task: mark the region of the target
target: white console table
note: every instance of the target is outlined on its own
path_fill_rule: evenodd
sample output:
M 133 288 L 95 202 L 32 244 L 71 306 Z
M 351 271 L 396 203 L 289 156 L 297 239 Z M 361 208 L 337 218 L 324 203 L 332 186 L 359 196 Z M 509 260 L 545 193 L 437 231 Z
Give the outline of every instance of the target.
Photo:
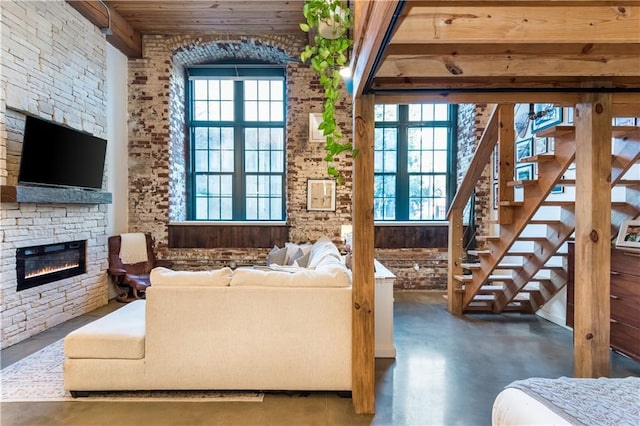
M 395 358 L 396 352 L 393 340 L 393 291 L 395 279 L 395 275 L 379 262 L 374 259 L 375 271 L 375 358 Z

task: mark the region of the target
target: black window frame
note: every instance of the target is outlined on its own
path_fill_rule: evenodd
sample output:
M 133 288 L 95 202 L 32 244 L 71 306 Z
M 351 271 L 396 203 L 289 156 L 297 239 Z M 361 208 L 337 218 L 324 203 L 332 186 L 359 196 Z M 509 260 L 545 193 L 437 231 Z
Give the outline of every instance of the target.
M 215 222 L 286 222 L 287 203 L 286 190 L 286 134 L 287 92 L 285 66 L 278 64 L 252 63 L 220 63 L 186 67 L 185 90 L 185 109 L 187 133 L 187 160 L 186 178 L 187 221 Z M 202 173 L 195 170 L 195 156 L 196 146 L 194 138 L 195 129 L 202 127 L 229 127 L 234 129 L 234 169 L 232 173 L 232 218 L 224 219 L 196 218 L 196 175 Z M 250 174 L 245 169 L 244 131 L 248 128 L 275 128 L 282 129 L 283 138 L 282 161 L 282 172 L 250 173 L 257 175 L 274 175 L 281 176 L 281 219 L 247 219 L 247 209 L 246 176 Z M 234 84 L 234 121 L 195 120 L 193 104 L 194 97 L 192 80 L 209 78 L 224 80 L 232 80 Z M 244 121 L 244 103 L 243 82 L 250 79 L 279 80 L 283 82 L 283 102 L 282 121 Z
M 446 211 L 448 211 L 456 189 L 456 175 L 455 168 L 457 152 L 457 124 L 458 106 L 454 104 L 447 104 L 448 110 L 448 120 L 432 121 L 409 121 L 409 104 L 376 104 L 380 105 L 398 105 L 397 121 L 375 121 L 374 128 L 397 128 L 397 149 L 396 173 L 382 172 L 374 172 L 374 176 L 385 175 L 396 175 L 395 190 L 396 198 L 395 219 L 375 219 L 375 224 L 412 223 L 440 223 L 446 220 L 446 216 L 441 219 L 409 219 L 409 178 L 411 174 L 408 170 L 408 129 L 415 127 L 435 127 L 448 129 L 447 142 L 446 201 Z M 427 102 L 418 104 L 425 105 L 431 104 Z M 418 105 L 417 103 L 411 105 Z

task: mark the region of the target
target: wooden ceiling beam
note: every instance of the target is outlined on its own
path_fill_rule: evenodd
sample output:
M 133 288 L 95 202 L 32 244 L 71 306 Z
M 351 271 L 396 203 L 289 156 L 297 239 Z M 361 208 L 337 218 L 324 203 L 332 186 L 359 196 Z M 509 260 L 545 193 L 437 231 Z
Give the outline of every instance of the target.
M 411 77 L 415 76 L 446 77 L 457 77 L 461 76 L 486 77 L 573 76 L 578 72 L 582 76 L 598 77 L 603 76 L 640 76 L 640 55 L 635 54 L 603 56 L 581 55 L 547 55 L 494 54 L 490 55 L 432 55 L 388 56 L 377 73 L 376 77 Z
M 393 39 L 393 43 L 488 43 L 506 41 L 532 43 L 582 43 L 588 40 L 600 42 L 637 43 L 640 38 L 640 10 L 636 7 L 623 5 L 613 6 L 606 5 L 594 6 L 557 6 L 552 3 L 542 1 L 533 6 L 522 6 L 515 2 L 511 5 L 477 5 L 473 7 L 452 6 L 448 7 L 412 7 L 410 12 L 398 27 Z
M 373 73 L 377 58 L 377 53 L 382 50 L 385 39 L 385 29 L 391 28 L 395 13 L 400 0 L 377 1 L 373 0 L 361 0 L 356 2 L 354 26 L 355 30 L 351 67 L 353 82 L 353 91 L 354 97 L 362 95 L 368 80 Z
M 640 39 L 635 43 L 593 43 L 593 41 L 580 43 L 558 43 L 554 44 L 520 43 L 514 43 L 510 40 L 504 40 L 487 43 L 461 44 L 456 42 L 448 43 L 390 43 L 385 51 L 387 57 L 397 56 L 428 55 L 545 55 L 580 55 L 594 58 L 599 56 L 632 55 L 640 56 Z
M 468 77 L 462 76 L 455 78 L 448 76 L 446 78 L 440 77 L 379 77 L 374 80 L 372 87 L 374 91 L 407 90 L 427 90 L 508 91 L 562 90 L 567 91 L 574 90 L 578 91 L 583 89 L 585 83 L 592 83 L 595 78 L 576 76 L 565 77 L 555 76 L 507 77 L 496 77 L 489 79 L 485 77 Z M 598 78 L 605 82 L 595 87 L 623 89 L 640 89 L 640 79 L 636 77 L 617 77 L 613 78 Z M 636 92 L 634 96 L 640 97 L 640 93 Z
M 385 93 L 381 94 L 375 93 L 375 103 L 380 104 L 432 103 L 459 104 L 476 104 L 495 103 L 499 104 L 532 103 L 553 103 L 557 105 L 566 107 L 573 106 L 584 98 L 584 94 L 577 93 L 527 92 L 448 92 L 426 92 L 422 93 L 405 91 L 400 93 Z M 615 117 L 627 117 L 640 116 L 640 97 L 636 93 L 635 100 L 623 93 L 612 93 L 612 112 Z
M 142 50 L 141 35 L 126 21 L 116 12 L 112 10 L 108 13 L 104 5 L 99 1 L 79 1 L 67 0 L 67 3 L 75 9 L 98 28 L 111 28 L 112 34 L 106 36 L 107 41 L 119 50 L 129 58 L 142 58 Z M 109 23 L 109 13 L 111 18 Z

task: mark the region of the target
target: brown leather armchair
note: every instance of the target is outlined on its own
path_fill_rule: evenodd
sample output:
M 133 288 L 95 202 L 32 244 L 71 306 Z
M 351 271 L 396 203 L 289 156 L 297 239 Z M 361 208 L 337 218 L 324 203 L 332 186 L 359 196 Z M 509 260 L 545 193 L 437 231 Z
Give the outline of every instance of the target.
M 157 266 L 162 266 L 169 267 L 171 263 L 164 261 L 157 261 L 153 249 L 153 240 L 150 234 L 143 234 L 146 241 L 146 261 L 131 263 L 124 263 L 121 257 L 122 241 L 121 235 L 112 236 L 108 238 L 109 262 L 108 274 L 111 278 L 115 286 L 117 294 L 116 300 L 120 302 L 127 303 L 137 299 L 144 299 L 146 288 L 151 285 L 149 275 L 150 271 Z

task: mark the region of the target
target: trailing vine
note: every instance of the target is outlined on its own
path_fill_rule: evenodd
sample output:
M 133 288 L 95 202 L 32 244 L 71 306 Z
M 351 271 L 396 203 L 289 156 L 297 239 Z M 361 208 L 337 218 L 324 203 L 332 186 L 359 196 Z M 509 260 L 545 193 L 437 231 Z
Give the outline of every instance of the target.
M 336 116 L 336 104 L 339 97 L 338 89 L 342 80 L 340 69 L 347 65 L 348 48 L 353 44 L 348 35 L 353 23 L 349 8 L 344 0 L 306 0 L 302 10 L 307 22 L 300 24 L 301 30 L 308 33 L 315 29 L 313 43 L 306 46 L 300 57 L 303 62 L 309 61 L 312 69 L 319 74 L 319 80 L 324 89 L 324 101 L 322 115 L 322 120 L 319 124 L 318 129 L 323 132 L 326 142 L 325 147 L 326 155 L 324 160 L 329 163 L 327 173 L 336 179 L 338 183 L 342 183 L 344 179 L 333 163 L 338 155 L 344 152 L 351 152 L 353 156 L 358 155 L 351 142 L 342 141 L 343 135 L 337 123 Z M 328 26 L 330 32 L 320 31 L 320 26 Z

